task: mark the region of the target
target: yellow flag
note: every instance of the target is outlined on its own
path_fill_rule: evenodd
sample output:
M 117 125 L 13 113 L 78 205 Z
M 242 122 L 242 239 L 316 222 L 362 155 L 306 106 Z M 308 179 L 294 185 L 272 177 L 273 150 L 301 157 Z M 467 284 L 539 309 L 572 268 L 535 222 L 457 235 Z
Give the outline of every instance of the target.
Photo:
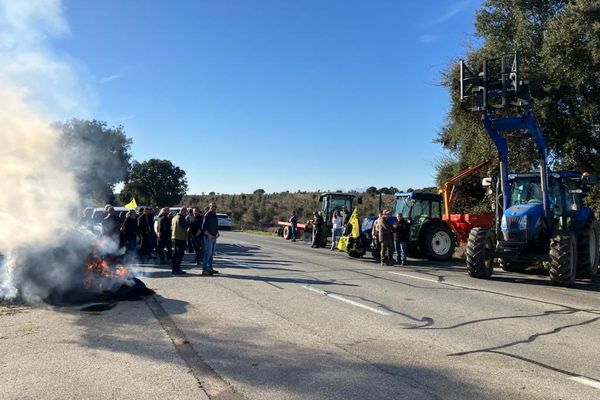
M 135 198 L 131 198 L 133 199 L 127 204 L 123 207 L 130 209 L 134 209 L 137 208 L 137 204 Z
M 352 228 L 351 237 L 356 238 L 360 237 L 360 223 L 358 219 L 358 208 L 355 208 L 348 222 L 348 223 L 352 225 Z

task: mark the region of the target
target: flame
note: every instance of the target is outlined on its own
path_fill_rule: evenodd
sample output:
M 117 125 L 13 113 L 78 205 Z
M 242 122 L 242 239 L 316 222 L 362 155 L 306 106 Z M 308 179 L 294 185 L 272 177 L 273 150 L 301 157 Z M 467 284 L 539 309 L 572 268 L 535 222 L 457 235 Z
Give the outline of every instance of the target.
M 114 258 L 102 259 L 102 258 L 90 255 L 90 256 L 86 265 L 86 272 L 84 280 L 84 286 L 86 289 L 90 289 L 94 283 L 100 289 L 102 289 L 103 283 L 107 280 L 125 278 L 127 275 L 127 269 L 122 265 L 115 266 Z

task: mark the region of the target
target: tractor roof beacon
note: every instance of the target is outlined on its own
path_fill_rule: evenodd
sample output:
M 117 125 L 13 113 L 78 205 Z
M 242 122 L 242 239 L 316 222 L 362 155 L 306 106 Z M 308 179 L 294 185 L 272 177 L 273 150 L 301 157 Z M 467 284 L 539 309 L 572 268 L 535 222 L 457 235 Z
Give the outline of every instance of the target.
M 595 176 L 584 173 L 551 171 L 547 161 L 548 146 L 535 116 L 529 92 L 528 82 L 520 80 L 518 53 L 514 53 L 497 58 L 484 60 L 482 73 L 475 74 L 461 61 L 460 66 L 461 100 L 471 101 L 471 111 L 480 112 L 484 129 L 496 147 L 499 158 L 499 179 L 496 185 L 495 229 L 475 228 L 469 234 L 466 261 L 469 274 L 476 278 L 490 278 L 497 262 L 504 270 L 517 271 L 534 262 L 543 262 L 548 268 L 552 283 L 564 286 L 572 285 L 577 277 L 593 277 L 598 272 L 600 229 L 591 209 L 583 205 L 582 193 L 588 192 L 596 182 Z M 508 144 L 503 134 L 515 131 L 526 132 L 537 146 L 537 156 L 532 158 L 532 165 L 539 165 L 538 171 L 525 173 L 509 173 Z M 495 110 L 517 109 L 519 114 L 508 117 L 497 117 Z

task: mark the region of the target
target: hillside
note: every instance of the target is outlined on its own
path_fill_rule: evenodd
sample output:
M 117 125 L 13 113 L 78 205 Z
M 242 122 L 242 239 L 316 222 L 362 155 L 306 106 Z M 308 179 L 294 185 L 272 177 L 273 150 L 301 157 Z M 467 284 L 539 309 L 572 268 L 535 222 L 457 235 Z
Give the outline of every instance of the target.
M 183 200 L 182 204 L 189 206 L 205 206 L 212 201 L 216 201 L 220 212 L 226 212 L 232 217 L 235 227 L 241 229 L 266 229 L 276 225 L 278 221 L 288 221 L 291 210 L 295 209 L 301 222 L 312 218 L 313 212 L 321 209 L 318 199 L 322 192 L 280 192 L 282 193 L 258 194 L 187 195 Z M 377 213 L 378 207 L 379 195 L 366 193 L 352 193 L 362 198 L 362 204 L 357 205 L 355 199 L 355 206 L 359 206 L 359 218 Z M 382 199 L 383 208 L 392 208 L 395 196 L 383 194 Z

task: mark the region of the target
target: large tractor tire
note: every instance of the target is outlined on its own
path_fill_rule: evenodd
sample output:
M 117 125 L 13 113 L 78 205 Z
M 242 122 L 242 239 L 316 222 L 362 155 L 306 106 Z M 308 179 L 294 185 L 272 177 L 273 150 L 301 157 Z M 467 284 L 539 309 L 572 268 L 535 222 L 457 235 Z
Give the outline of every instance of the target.
M 281 226 L 279 226 L 277 230 L 277 236 L 279 237 L 283 237 L 283 227 Z
M 550 278 L 553 283 L 562 286 L 570 286 L 575 282 L 577 270 L 577 242 L 574 234 L 567 231 L 561 231 L 551 239 L 549 255 L 550 256 L 549 271 Z
M 598 272 L 598 268 L 600 257 L 600 226 L 592 215 L 586 220 L 578 240 L 577 275 L 578 278 L 593 278 Z
M 287 240 L 291 239 L 291 227 L 289 226 L 285 226 L 283 229 L 283 235 L 282 237 Z
M 499 265 L 504 271 L 511 272 L 523 272 L 527 269 L 527 264 L 510 261 L 502 259 L 499 259 Z
M 455 235 L 446 223 L 437 223 L 426 228 L 421 237 L 421 244 L 420 248 L 425 257 L 432 260 L 439 260 L 443 261 L 452 259 L 456 245 Z
M 466 252 L 466 262 L 469 275 L 472 277 L 480 279 L 488 279 L 492 276 L 494 264 L 495 234 L 487 228 L 475 227 L 470 232 Z

